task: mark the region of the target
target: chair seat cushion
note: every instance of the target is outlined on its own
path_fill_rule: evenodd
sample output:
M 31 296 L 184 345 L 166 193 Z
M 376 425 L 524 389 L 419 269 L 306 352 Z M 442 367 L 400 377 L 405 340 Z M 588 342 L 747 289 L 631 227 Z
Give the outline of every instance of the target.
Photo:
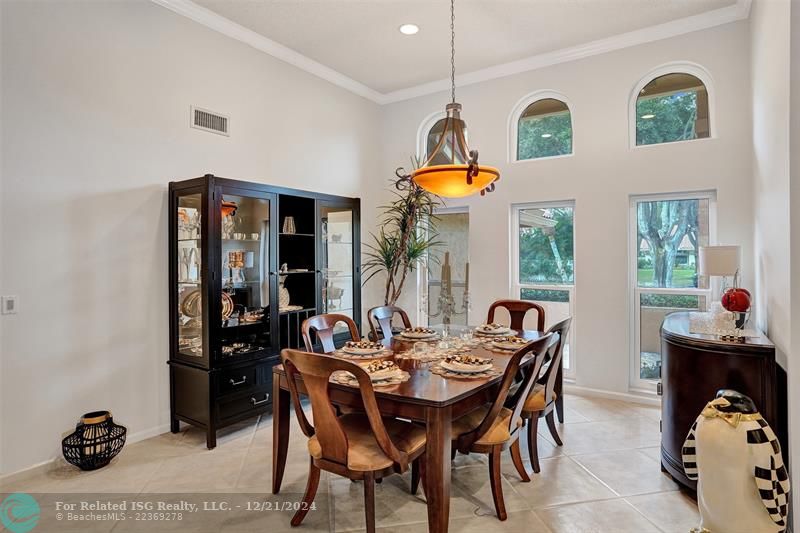
M 348 451 L 347 466 L 350 470 L 359 471 L 376 471 L 392 466 L 393 462 L 381 449 L 375 437 L 366 414 L 344 414 L 338 418 L 348 440 Z M 411 423 L 386 417 L 383 421 L 390 438 L 398 449 L 411 455 L 417 452 L 426 445 L 426 432 L 425 428 Z M 316 435 L 308 440 L 308 449 L 311 456 L 317 459 L 322 458 L 322 449 Z
M 491 427 L 475 444 L 486 445 L 490 445 L 501 444 L 509 440 L 511 436 L 509 431 L 510 419 L 513 413 L 509 408 L 502 408 Z M 452 426 L 452 435 L 455 440 L 461 435 L 468 433 L 478 428 L 485 418 L 491 407 L 491 404 L 487 404 L 453 421 Z M 519 418 L 517 425 L 519 427 L 523 421 Z
M 545 402 L 545 385 L 537 384 L 529 394 L 524 406 L 523 411 L 526 412 L 543 411 L 549 402 Z M 551 401 L 555 401 L 557 398 L 557 393 L 553 390 Z

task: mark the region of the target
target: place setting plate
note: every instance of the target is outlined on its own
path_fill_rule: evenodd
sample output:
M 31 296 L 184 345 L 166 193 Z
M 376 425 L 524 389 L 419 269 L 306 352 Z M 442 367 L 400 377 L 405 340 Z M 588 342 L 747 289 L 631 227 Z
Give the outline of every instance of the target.
M 405 382 L 410 378 L 410 374 L 399 368 L 393 361 L 376 361 L 366 364 L 361 364 L 371 379 L 373 386 L 385 386 L 394 385 Z M 359 387 L 359 383 L 354 375 L 347 371 L 337 371 L 332 373 L 330 380 L 333 382 L 354 387 Z
M 438 337 L 436 331 L 430 328 L 422 327 L 415 327 L 413 328 L 407 328 L 399 333 L 400 337 L 412 340 L 430 340 L 434 339 Z
M 339 351 L 344 354 L 352 356 L 375 356 L 383 353 L 387 349 L 384 345 L 378 342 L 366 341 L 347 341 Z
M 491 341 L 491 346 L 505 351 L 515 351 L 529 343 L 531 341 L 518 337 L 514 336 L 512 337 L 504 337 L 500 339 L 495 339 Z
M 475 332 L 476 334 L 489 337 L 500 336 L 507 336 L 514 332 L 510 328 L 501 324 L 492 323 L 490 324 L 483 324 L 476 327 Z
M 456 355 L 447 357 L 436 364 L 431 368 L 431 372 L 445 377 L 462 378 L 470 379 L 488 377 L 499 375 L 500 371 L 495 367 L 491 358 L 484 358 L 467 355 Z

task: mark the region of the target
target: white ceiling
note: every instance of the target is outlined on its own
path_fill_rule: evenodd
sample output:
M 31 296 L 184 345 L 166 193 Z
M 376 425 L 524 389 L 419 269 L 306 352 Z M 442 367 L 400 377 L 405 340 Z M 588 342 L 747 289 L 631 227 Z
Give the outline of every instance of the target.
M 193 0 L 153 0 L 179 12 L 194 3 L 207 9 L 200 15 L 183 13 L 210 26 L 243 27 L 266 39 L 271 47 L 276 43 L 290 49 L 279 55 L 292 54 L 346 79 L 378 99 L 395 94 L 413 93 L 418 86 L 430 85 L 449 77 L 449 0 Z M 585 45 L 625 37 L 630 41 L 636 30 L 653 29 L 653 37 L 648 39 L 640 30 L 638 40 L 643 42 L 746 17 L 750 0 L 585 0 L 456 0 L 456 67 L 459 75 L 468 77 L 513 62 L 521 63 Z M 415 23 L 421 28 L 418 34 L 406 37 L 397 30 L 402 23 Z M 180 1 L 180 9 L 168 4 Z M 225 17 L 209 23 L 209 17 Z

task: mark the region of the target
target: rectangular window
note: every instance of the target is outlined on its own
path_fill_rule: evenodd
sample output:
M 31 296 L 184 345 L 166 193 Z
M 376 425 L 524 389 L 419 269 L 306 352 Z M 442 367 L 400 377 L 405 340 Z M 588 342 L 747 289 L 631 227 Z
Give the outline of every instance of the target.
M 562 202 L 551 204 L 529 204 L 514 206 L 512 211 L 514 235 L 512 241 L 512 297 L 536 302 L 545 308 L 545 329 L 574 314 L 574 202 Z M 566 376 L 574 376 L 575 366 L 575 324 L 574 319 L 563 352 L 564 371 Z
M 679 311 L 705 310 L 710 291 L 706 281 L 697 274 L 698 247 L 708 245 L 713 241 L 715 218 L 715 200 L 712 193 L 694 193 L 683 195 L 666 195 L 646 197 L 631 197 L 631 278 L 633 287 L 632 316 L 633 323 L 631 389 L 653 390 L 661 375 L 660 330 L 662 321 L 667 314 Z

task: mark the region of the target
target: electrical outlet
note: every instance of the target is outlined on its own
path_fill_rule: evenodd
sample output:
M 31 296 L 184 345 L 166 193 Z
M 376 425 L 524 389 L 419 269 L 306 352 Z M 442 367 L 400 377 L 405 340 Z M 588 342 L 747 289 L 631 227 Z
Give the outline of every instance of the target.
M 17 304 L 17 296 L 3 296 L 0 300 L 1 307 L 0 308 L 0 313 L 5 314 L 16 314 L 18 309 Z

